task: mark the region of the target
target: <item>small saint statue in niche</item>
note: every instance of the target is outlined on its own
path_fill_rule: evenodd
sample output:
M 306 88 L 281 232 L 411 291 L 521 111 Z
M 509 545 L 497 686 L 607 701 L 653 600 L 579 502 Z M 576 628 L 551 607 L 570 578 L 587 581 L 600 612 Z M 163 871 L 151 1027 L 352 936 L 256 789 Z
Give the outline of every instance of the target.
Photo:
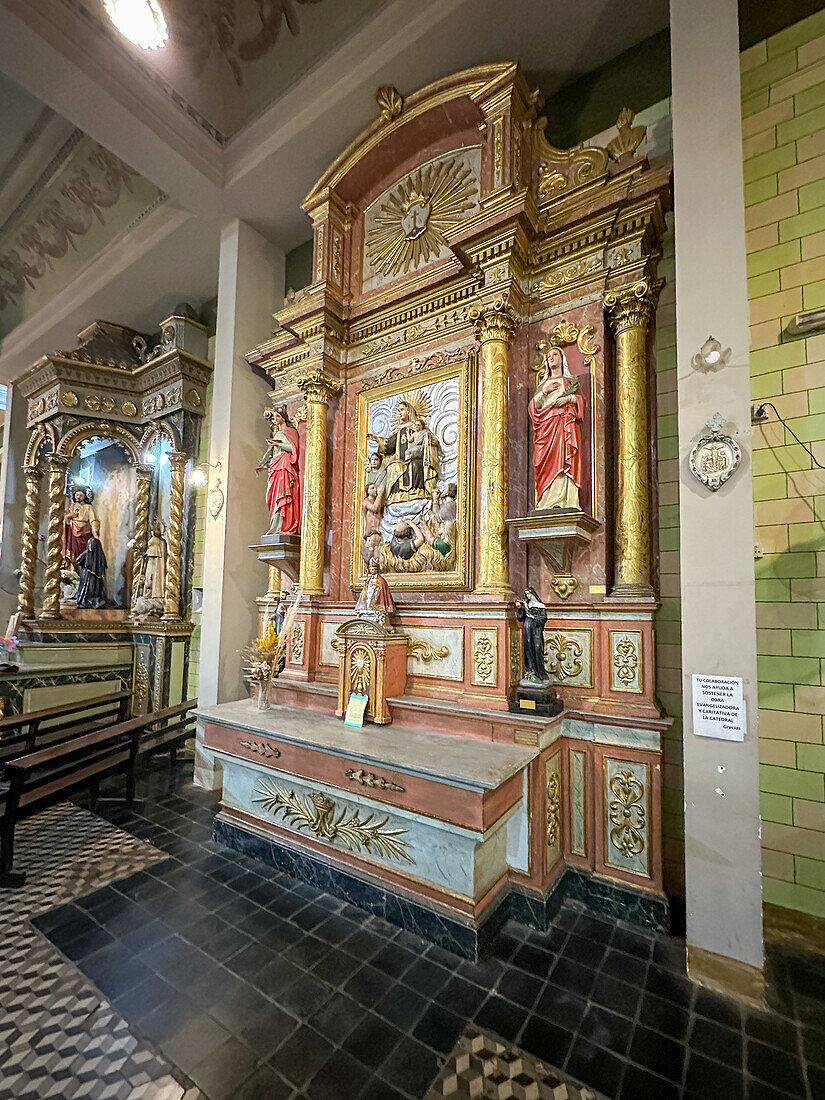
M 76 564 L 81 570 L 79 583 L 77 588 L 76 603 L 78 608 L 89 609 L 97 609 L 105 607 L 107 603 L 104 586 L 107 563 L 100 539 L 92 535 L 88 540 L 84 550 L 76 557 Z
M 389 586 L 380 571 L 377 559 L 373 559 L 369 562 L 367 576 L 355 606 L 357 618 L 371 620 L 388 631 L 392 630 L 387 617 L 396 610 Z
M 523 624 L 523 645 L 525 674 L 521 681 L 523 686 L 545 686 L 550 684 L 550 677 L 546 668 L 544 652 L 544 629 L 548 616 L 546 607 L 534 588 L 529 586 L 524 593 L 524 599 L 515 601 L 516 614 L 518 621 Z
M 271 412 L 272 433 L 256 473 L 268 467 L 267 493 L 266 497 L 271 519 L 270 527 L 266 534 L 299 534 L 301 518 L 301 493 L 299 469 L 299 435 L 288 414 L 286 406 L 279 406 Z
M 546 510 L 556 508 L 577 510 L 581 507 L 580 492 L 582 481 L 582 423 L 585 413 L 585 398 L 579 391 L 578 380 L 571 374 L 564 351 L 557 347 L 546 347 L 543 356 L 543 371 L 536 391 L 528 406 L 533 428 L 533 452 L 536 510 Z
M 75 485 L 71 490 L 71 501 L 64 515 L 62 542 L 62 554 L 64 562 L 70 567 L 86 549 L 91 538 L 99 539 L 101 531 L 100 523 L 92 505 L 94 494 L 87 488 Z
M 145 567 L 142 594 L 146 599 L 163 599 L 165 591 L 167 545 L 162 533 L 162 526 L 161 521 L 156 519 L 152 525 L 150 537 L 148 541 L 145 553 Z

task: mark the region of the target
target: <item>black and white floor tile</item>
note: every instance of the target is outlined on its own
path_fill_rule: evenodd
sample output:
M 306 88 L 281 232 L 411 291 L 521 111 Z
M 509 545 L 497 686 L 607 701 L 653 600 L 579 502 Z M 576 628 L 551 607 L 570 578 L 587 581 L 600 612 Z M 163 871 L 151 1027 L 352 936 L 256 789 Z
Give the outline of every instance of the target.
M 124 875 L 148 867 L 165 858 L 163 853 L 85 810 L 64 803 L 20 824 L 17 831 L 17 847 L 29 878 L 22 890 L 0 890 L 0 1100 L 61 1098 L 176 1100 L 184 1096 L 187 1086 L 171 1064 L 132 1033 L 127 1024 L 88 979 L 30 924 L 41 913 L 46 927 L 50 927 L 55 906 L 70 904 L 71 900 Z M 99 927 L 83 926 L 82 918 L 75 930 L 101 948 L 109 936 Z
M 166 1097 L 161 1089 L 191 1087 L 210 1100 L 421 1100 L 461 1053 L 460 1042 L 475 1029 L 498 1038 L 509 1052 L 568 1076 L 611 1100 L 825 1100 L 825 963 L 772 951 L 769 960 L 771 1011 L 756 1012 L 693 985 L 685 975 L 683 943 L 591 915 L 579 907 L 566 906 L 544 934 L 512 923 L 500 933 L 489 958 L 469 963 L 245 856 L 218 847 L 210 837 L 217 796 L 194 789 L 183 767 L 172 773 L 166 760 L 150 763 L 140 781 L 145 809 L 112 817 L 120 828 L 166 855 L 162 861 L 127 865 L 89 881 L 85 896 L 66 902 L 34 921 L 55 947 L 28 931 L 44 965 L 21 982 L 20 959 L 4 963 L 5 980 L 20 988 L 17 1014 L 0 1025 L 19 1030 L 15 1051 L 49 1026 L 53 999 L 66 997 L 65 1010 L 84 1020 L 84 1062 L 61 1072 L 64 1085 L 36 1095 Z M 142 1092 L 117 1092 L 116 1075 L 131 1083 L 136 1060 L 150 1056 L 174 1068 L 167 1082 L 147 1068 Z M 58 864 L 81 861 L 74 835 L 60 840 Z M 130 837 L 121 832 L 107 847 L 116 864 Z M 135 1044 L 119 1072 L 111 1068 L 121 1055 L 118 1037 Z M 8 1084 L 3 1070 L 0 1100 L 26 1095 Z M 38 1037 L 38 1057 L 46 1064 L 49 1033 Z M 22 1021 L 20 1007 L 43 1022 Z M 25 866 L 32 853 L 24 844 L 20 857 Z M 98 1026 L 100 1008 L 113 1014 Z M 8 1048 L 0 1031 L 0 1059 Z M 61 975 L 48 984 L 48 967 Z M 26 925 L 25 909 L 14 918 Z

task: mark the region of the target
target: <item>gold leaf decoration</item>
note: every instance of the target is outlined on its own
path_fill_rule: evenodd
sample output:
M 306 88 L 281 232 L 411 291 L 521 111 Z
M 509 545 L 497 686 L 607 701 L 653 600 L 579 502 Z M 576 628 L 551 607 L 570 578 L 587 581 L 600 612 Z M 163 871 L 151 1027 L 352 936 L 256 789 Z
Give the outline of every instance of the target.
M 471 169 L 454 158 L 426 165 L 416 170 L 394 188 L 381 206 L 367 242 L 367 252 L 371 265 L 386 277 L 409 272 L 439 253 L 446 244 L 445 233 L 451 229 L 474 207 L 478 186 Z
M 435 647 L 429 642 L 422 640 L 417 640 L 408 642 L 408 652 L 411 657 L 416 660 L 420 660 L 425 663 L 435 660 L 441 660 L 445 658 L 449 655 L 449 648 L 445 646 Z
M 610 842 L 627 858 L 640 854 L 644 850 L 645 842 L 643 833 L 646 823 L 646 809 L 641 803 L 645 793 L 644 787 L 640 779 L 629 770 L 624 770 L 614 775 L 609 784 L 611 791 L 615 797 L 609 807 L 609 816 L 613 827 L 610 831 Z
M 300 830 L 307 830 L 322 840 L 330 842 L 338 841 L 352 851 L 363 851 L 370 855 L 407 861 L 414 864 L 416 860 L 408 853 L 409 843 L 401 838 L 406 830 L 387 829 L 388 816 L 376 821 L 372 812 L 362 819 L 358 810 L 348 814 L 346 807 L 339 809 L 333 800 L 320 791 L 314 791 L 307 797 L 300 796 L 293 790 L 288 790 L 261 779 L 252 800 L 277 817 L 282 814 L 284 822 Z

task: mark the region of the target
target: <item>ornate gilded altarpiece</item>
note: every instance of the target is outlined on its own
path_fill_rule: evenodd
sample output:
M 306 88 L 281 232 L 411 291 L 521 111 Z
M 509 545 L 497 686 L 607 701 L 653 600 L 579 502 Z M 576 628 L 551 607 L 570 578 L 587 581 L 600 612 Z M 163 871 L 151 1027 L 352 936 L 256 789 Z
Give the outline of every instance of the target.
M 191 622 L 191 593 L 196 501 L 186 476 L 197 453 L 212 365 L 207 359 L 207 332 L 184 304 L 162 322 L 156 339 L 109 322 L 95 321 L 79 334 L 77 347 L 42 356 L 21 380 L 20 391 L 27 401 L 29 440 L 24 460 L 25 497 L 16 632 L 27 664 L 42 674 L 22 689 L 19 705 L 26 703 L 26 692 L 53 690 L 46 706 L 60 701 L 61 688 L 82 683 L 132 686 L 137 713 L 155 709 L 186 698 Z M 64 544 L 67 510 L 77 490 L 88 490 L 106 560 L 102 607 L 77 607 L 76 594 L 79 566 L 68 568 Z M 163 544 L 163 567 L 150 602 L 143 581 L 153 547 Z M 8 693 L 16 699 L 14 683 Z
M 656 271 L 670 198 L 670 165 L 653 165 L 638 151 L 645 129 L 624 123 L 607 147 L 554 148 L 546 139 L 541 96 L 528 87 L 517 65 L 503 62 L 459 72 L 404 98 L 393 88 L 379 90 L 380 116 L 347 147 L 313 187 L 303 205 L 314 231 L 312 283 L 288 297 L 275 316 L 277 334 L 246 357 L 272 379 L 270 399 L 301 423 L 304 488 L 299 577 L 303 595 L 296 625 L 301 638 L 271 694 L 281 702 L 329 711 L 338 674 L 330 638 L 351 616 L 370 558 L 375 556 L 395 598 L 394 628 L 408 637 L 407 689 L 389 701 L 394 724 L 536 747 L 529 778 L 530 854 L 510 876 L 526 889 L 545 889 L 567 865 L 656 892 L 661 890 L 660 733 L 666 725 L 655 697 L 653 616 L 657 603 L 655 391 L 650 349 L 660 283 Z M 549 607 L 545 643 L 548 666 L 567 709 L 553 722 L 507 711 L 523 668 L 515 601 L 531 584 Z M 569 421 L 567 478 L 544 486 L 537 456 L 541 407 L 560 399 L 577 412 Z

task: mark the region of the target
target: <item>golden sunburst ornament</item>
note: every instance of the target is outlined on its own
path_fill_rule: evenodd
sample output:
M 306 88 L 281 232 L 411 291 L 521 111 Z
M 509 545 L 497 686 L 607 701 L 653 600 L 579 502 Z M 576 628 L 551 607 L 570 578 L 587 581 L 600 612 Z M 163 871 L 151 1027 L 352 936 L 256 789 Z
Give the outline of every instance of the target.
M 374 268 L 387 277 L 411 271 L 437 254 L 446 244 L 444 233 L 456 225 L 467 212 L 473 209 L 478 188 L 471 169 L 454 158 L 420 167 L 394 188 L 376 216 L 367 244 L 368 257 Z
M 411 411 L 414 417 L 423 421 L 432 413 L 432 404 L 428 394 L 420 390 L 410 390 L 401 394 L 393 410 L 392 423 L 393 431 L 397 428 L 400 422 L 400 416 L 399 409 L 401 405 L 406 405 Z

